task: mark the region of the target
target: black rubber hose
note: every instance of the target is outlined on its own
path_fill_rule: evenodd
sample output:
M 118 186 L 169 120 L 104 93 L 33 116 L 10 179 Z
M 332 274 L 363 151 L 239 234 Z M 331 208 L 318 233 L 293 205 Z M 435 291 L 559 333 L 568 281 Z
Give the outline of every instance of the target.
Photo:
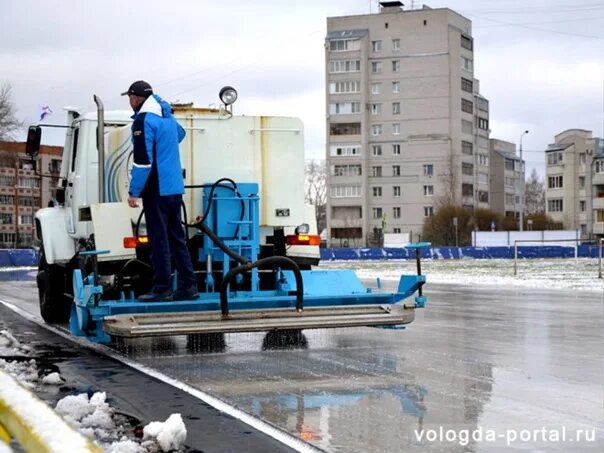
M 228 289 L 230 282 L 235 275 L 264 265 L 275 264 L 282 264 L 291 269 L 294 273 L 296 284 L 296 308 L 299 312 L 303 310 L 303 281 L 301 272 L 296 262 L 289 258 L 281 256 L 274 256 L 270 257 L 264 258 L 253 263 L 249 263 L 233 268 L 227 273 L 222 282 L 220 292 L 220 302 L 222 315 L 226 317 L 229 313 L 228 302 Z
M 234 260 L 243 265 L 247 265 L 250 261 L 244 257 L 239 255 L 233 250 L 228 247 L 208 226 L 203 223 L 199 224 L 200 230 L 206 234 L 221 250 Z

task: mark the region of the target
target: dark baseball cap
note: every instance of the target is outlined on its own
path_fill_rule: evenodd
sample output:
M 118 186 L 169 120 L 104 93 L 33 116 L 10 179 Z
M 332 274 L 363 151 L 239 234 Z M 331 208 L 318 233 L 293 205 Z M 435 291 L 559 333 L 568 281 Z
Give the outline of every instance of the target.
M 134 95 L 143 97 L 147 97 L 153 94 L 153 90 L 150 84 L 143 80 L 139 80 L 132 83 L 129 88 L 126 92 L 121 93 L 122 96 L 127 95 Z

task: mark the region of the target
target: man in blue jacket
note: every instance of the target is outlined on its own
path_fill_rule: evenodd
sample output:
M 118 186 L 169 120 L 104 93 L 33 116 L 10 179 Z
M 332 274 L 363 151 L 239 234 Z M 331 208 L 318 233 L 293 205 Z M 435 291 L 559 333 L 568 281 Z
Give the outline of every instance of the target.
M 179 143 L 185 138 L 185 132 L 175 119 L 169 104 L 153 93 L 152 87 L 146 81 L 135 81 L 123 95 L 128 95 L 130 104 L 135 113 L 132 117 L 133 164 L 129 189 L 128 203 L 130 207 L 138 207 L 138 199 L 142 199 L 150 245 L 153 274 L 153 287 L 149 293 L 139 296 L 139 300 L 147 302 L 194 299 L 198 297 L 197 284 L 185 239 L 185 234 L 181 220 L 181 208 L 184 185 L 179 153 Z M 173 294 L 171 280 L 171 258 L 174 258 L 178 275 L 178 290 Z

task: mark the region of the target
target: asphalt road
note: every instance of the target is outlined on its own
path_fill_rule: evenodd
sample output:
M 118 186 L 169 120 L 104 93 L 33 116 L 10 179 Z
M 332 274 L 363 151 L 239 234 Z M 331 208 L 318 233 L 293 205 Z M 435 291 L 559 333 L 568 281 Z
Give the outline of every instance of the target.
M 228 335 L 222 342 L 202 348 L 183 337 L 124 342 L 116 346 L 121 352 L 146 365 L 222 399 L 327 451 L 360 452 L 439 451 L 604 451 L 604 294 L 580 292 L 453 286 L 428 284 L 425 291 L 429 298 L 427 309 L 418 310 L 415 322 L 405 330 L 388 330 L 367 328 L 308 331 L 294 349 L 281 350 L 261 334 Z M 17 304 L 32 312 L 38 312 L 34 282 L 0 282 L 0 298 Z

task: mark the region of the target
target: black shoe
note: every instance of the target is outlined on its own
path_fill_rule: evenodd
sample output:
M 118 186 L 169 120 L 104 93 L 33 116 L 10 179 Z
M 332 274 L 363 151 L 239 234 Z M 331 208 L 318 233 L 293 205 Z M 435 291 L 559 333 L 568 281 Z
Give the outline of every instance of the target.
M 173 294 L 171 291 L 167 291 L 159 293 L 152 291 L 151 292 L 141 295 L 138 298 L 140 302 L 158 302 L 173 301 Z
M 199 292 L 194 288 L 189 288 L 191 289 L 184 290 L 180 290 L 180 289 L 176 291 L 173 297 L 173 300 L 177 301 L 194 300 L 198 299 L 199 296 Z

